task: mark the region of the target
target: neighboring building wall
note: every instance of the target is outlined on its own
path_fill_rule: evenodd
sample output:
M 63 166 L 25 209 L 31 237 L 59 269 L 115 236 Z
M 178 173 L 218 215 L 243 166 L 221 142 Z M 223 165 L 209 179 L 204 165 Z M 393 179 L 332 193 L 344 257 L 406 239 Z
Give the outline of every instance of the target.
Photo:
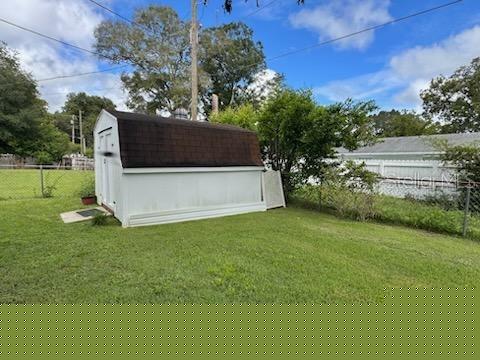
M 124 169 L 123 184 L 127 198 L 125 202 L 128 212 L 122 222 L 124 226 L 135 226 L 157 224 L 206 218 L 255 211 L 261 211 L 266 210 L 265 203 L 262 198 L 262 168 L 256 167 L 226 167 L 222 168 L 163 168 L 141 169 Z
M 356 159 L 355 162 L 360 163 L 365 162 L 367 169 L 380 175 L 383 179 L 379 185 L 379 191 L 384 194 L 398 197 L 413 196 L 418 198 L 422 198 L 428 195 L 433 195 L 441 192 L 449 194 L 454 190 L 456 185 L 455 168 L 452 166 L 447 166 L 438 160 L 364 160 Z

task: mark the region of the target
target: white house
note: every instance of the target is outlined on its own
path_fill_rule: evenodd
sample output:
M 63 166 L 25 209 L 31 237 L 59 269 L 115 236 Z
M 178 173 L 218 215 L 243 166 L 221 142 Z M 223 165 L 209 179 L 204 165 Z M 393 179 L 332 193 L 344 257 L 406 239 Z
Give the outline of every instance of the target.
M 264 167 L 261 158 L 258 140 L 255 133 L 235 126 L 214 124 L 124 112 L 102 110 L 94 127 L 96 192 L 98 203 L 109 209 L 121 222 L 124 227 L 167 223 L 199 219 L 266 210 L 263 191 L 262 174 Z
M 375 144 L 351 151 L 341 148 L 337 149 L 338 157 L 343 160 L 352 160 L 358 163 L 365 163 L 368 170 L 372 171 L 380 175 L 384 179 L 380 182 L 379 189 L 384 194 L 402 197 L 407 195 L 421 198 L 429 195 L 438 194 L 438 192 L 449 193 L 455 192 L 456 186 L 456 173 L 454 167 L 444 163 L 441 159 L 442 152 L 435 143 L 442 142 L 447 142 L 450 146 L 465 145 L 480 143 L 480 132 L 474 133 L 444 134 L 437 135 L 423 136 L 390 137 L 382 139 Z

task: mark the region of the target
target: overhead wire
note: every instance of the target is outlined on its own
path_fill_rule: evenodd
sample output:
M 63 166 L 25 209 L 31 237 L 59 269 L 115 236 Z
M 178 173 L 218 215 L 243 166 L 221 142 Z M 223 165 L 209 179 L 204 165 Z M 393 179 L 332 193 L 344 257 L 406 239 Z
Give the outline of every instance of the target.
M 305 47 L 280 54 L 266 59 L 266 61 L 271 61 L 326 45 L 368 32 L 415 17 L 420 16 L 435 11 L 463 2 L 463 0 L 457 0 L 446 3 L 420 11 L 409 14 L 408 15 L 393 19 L 384 23 L 369 27 L 347 34 Z M 98 52 L 78 46 L 28 28 L 2 18 L 0 18 L 0 21 L 9 25 L 36 35 L 75 49 L 86 52 L 99 57 L 111 60 L 111 58 Z M 61 75 L 56 77 L 41 79 L 38 81 L 47 81 L 61 78 L 65 78 L 88 75 L 98 73 L 105 72 L 128 66 L 127 64 L 122 66 L 106 69 L 88 73 L 82 73 L 67 75 Z M 261 63 L 258 62 L 242 66 L 242 68 L 246 68 L 256 66 Z M 264 7 L 276 1 L 275 0 L 264 6 Z M 90 0 L 93 4 L 98 2 Z

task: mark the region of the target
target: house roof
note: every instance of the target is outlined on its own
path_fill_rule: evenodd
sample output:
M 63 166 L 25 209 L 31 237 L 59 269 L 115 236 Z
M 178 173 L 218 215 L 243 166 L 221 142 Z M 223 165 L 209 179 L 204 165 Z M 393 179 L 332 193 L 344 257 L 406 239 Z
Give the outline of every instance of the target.
M 435 146 L 435 141 L 447 141 L 450 146 L 463 145 L 469 144 L 480 141 L 480 132 L 473 132 L 475 133 L 446 134 L 423 136 L 389 137 L 381 139 L 378 143 L 368 146 L 362 147 L 353 151 L 349 151 L 344 148 L 338 148 L 337 152 L 342 155 L 353 155 L 351 156 L 366 154 L 406 154 L 410 153 L 427 154 L 441 153 Z
M 107 111 L 117 118 L 122 166 L 126 168 L 157 167 L 209 167 L 232 166 L 263 166 L 258 139 L 254 132 L 234 126 L 215 124 L 170 118 L 118 111 Z

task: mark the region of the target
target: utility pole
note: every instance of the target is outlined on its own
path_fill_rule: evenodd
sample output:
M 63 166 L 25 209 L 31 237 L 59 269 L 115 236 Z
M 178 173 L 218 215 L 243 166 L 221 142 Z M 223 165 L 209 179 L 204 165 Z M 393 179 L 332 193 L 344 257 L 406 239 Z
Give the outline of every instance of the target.
M 219 110 L 219 100 L 218 95 L 214 94 L 212 96 L 212 113 L 214 114 L 218 114 Z
M 70 123 L 72 127 L 71 136 L 71 140 L 74 145 L 75 143 L 75 115 L 72 115 L 71 118 Z
M 192 88 L 191 111 L 191 119 L 196 122 L 198 114 L 198 62 L 197 58 L 198 48 L 198 35 L 197 12 L 197 0 L 191 0 L 191 12 L 192 16 L 191 21 L 191 30 L 190 34 L 191 46 L 191 84 Z
M 82 116 L 82 112 L 83 111 L 79 110 L 79 123 L 80 141 L 80 150 L 82 155 L 85 153 L 83 137 L 83 127 Z

